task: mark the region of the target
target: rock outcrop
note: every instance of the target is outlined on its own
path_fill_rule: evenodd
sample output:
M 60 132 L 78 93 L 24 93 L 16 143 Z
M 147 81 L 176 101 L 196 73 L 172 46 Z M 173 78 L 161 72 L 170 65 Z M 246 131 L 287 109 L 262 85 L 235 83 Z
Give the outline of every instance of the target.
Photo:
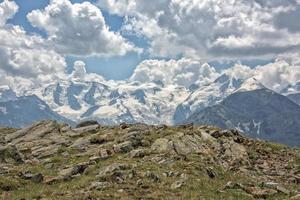
M 269 199 L 297 199 L 300 194 L 300 150 L 271 143 L 249 139 L 236 130 L 221 130 L 215 127 L 186 125 L 176 127 L 120 124 L 120 126 L 108 127 L 92 122 L 83 123 L 75 128 L 53 121 L 42 121 L 22 130 L 0 129 L 1 142 L 0 147 L 0 193 L 13 199 L 134 199 Z

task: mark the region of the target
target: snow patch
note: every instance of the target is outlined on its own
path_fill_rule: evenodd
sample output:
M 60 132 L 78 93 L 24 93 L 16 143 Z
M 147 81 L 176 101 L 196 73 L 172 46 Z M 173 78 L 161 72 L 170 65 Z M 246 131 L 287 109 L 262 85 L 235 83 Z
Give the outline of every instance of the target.
M 7 111 L 8 110 L 4 107 L 0 107 L 0 112 L 5 115 L 8 114 Z

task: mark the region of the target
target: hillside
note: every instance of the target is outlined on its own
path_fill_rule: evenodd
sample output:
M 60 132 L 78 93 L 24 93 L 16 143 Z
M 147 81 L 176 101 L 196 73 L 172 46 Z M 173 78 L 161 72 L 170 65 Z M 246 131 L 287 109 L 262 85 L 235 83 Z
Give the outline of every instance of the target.
M 237 128 L 241 130 L 250 137 L 263 139 L 280 143 L 292 146 L 300 146 L 300 137 L 299 133 L 300 127 L 300 107 L 295 103 L 284 96 L 267 89 L 258 89 L 260 90 L 246 91 L 239 91 L 229 96 L 220 103 L 195 113 L 188 119 L 186 123 L 205 124 L 217 126 L 223 128 Z
M 28 126 L 35 122 L 43 120 L 55 120 L 71 124 L 75 124 L 72 121 L 60 115 L 55 112 L 42 100 L 35 95 L 30 95 L 32 96 L 28 96 L 16 97 L 11 100 L 0 102 L 0 124 L 13 127 L 18 127 L 16 128 Z
M 235 130 L 221 130 L 214 127 L 189 125 L 173 127 L 138 124 L 133 125 L 123 124 L 116 126 L 101 126 L 92 121 L 80 124 L 75 128 L 53 121 L 42 121 L 24 129 L 0 128 L 0 191 L 2 199 L 242 199 L 299 199 L 300 193 L 300 149 L 294 149 L 279 145 L 250 139 Z

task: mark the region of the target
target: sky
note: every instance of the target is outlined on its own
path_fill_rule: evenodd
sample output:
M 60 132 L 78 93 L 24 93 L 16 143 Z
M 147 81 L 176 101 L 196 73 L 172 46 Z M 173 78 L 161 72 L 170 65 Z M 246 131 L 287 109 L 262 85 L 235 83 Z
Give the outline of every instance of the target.
M 280 88 L 300 81 L 299 59 L 300 45 L 300 25 L 297 20 L 300 16 L 300 0 L 158 0 L 154 1 L 144 0 L 41 0 L 37 1 L 9 0 L 0 0 L 0 85 L 12 85 L 17 82 L 26 85 L 39 85 L 70 74 L 76 69 L 80 69 L 84 73 L 94 73 L 106 80 L 148 81 L 167 80 L 166 76 L 173 75 L 174 83 L 186 86 L 201 79 L 214 71 L 221 73 L 225 70 L 239 74 L 257 74 L 269 87 Z

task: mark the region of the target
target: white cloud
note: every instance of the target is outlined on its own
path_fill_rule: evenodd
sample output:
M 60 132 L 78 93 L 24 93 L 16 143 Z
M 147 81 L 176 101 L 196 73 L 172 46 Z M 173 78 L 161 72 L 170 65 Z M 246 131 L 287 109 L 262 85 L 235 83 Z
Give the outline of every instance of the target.
M 300 82 L 300 68 L 299 55 L 295 54 L 291 54 L 277 58 L 274 62 L 271 62 L 265 65 L 258 66 L 252 69 L 246 65 L 237 64 L 232 67 L 228 69 L 223 71 L 225 73 L 237 79 L 245 80 L 249 78 L 254 77 L 264 85 L 269 88 L 277 92 L 279 92 L 283 89 L 289 85 L 293 85 Z
M 72 75 L 71 75 L 73 78 L 84 79 L 85 75 L 86 75 L 86 71 L 85 64 L 83 61 L 75 61 L 74 63 Z
M 99 6 L 114 14 L 126 16 L 127 20 L 123 28 L 126 31 L 139 35 L 143 35 L 150 40 L 150 54 L 157 56 L 170 56 L 183 55 L 187 57 L 202 58 L 248 58 L 259 57 L 266 58 L 275 57 L 280 53 L 296 51 L 300 49 L 300 35 L 299 22 L 292 16 L 298 16 L 297 12 L 300 7 L 299 1 L 292 0 L 288 1 L 284 0 L 227 0 L 223 1 L 217 0 L 161 0 L 153 2 L 146 0 L 99 0 Z
M 171 60 L 167 61 L 163 60 L 146 60 L 139 64 L 133 74 L 129 80 L 131 81 L 148 82 L 161 82 L 166 85 L 174 84 L 187 87 L 187 88 L 193 84 L 205 84 L 210 82 L 216 79 L 218 75 L 214 68 L 205 63 L 198 61 L 184 58 L 179 60 Z
M 17 5 L 14 1 L 5 0 L 1 3 L 0 4 L 0 26 L 3 26 L 6 22 L 9 19 L 13 17 L 18 10 L 18 6 Z
M 277 59 L 276 61 L 263 66 L 259 66 L 255 69 L 254 73 L 256 78 L 267 87 L 276 91 L 279 92 L 286 87 L 291 84 L 292 85 L 298 82 L 300 82 L 300 65 L 294 65 L 286 60 L 281 59 Z
M 67 75 L 61 78 L 61 79 L 66 80 L 67 78 L 70 80 L 87 81 L 104 82 L 106 82 L 106 80 L 101 76 L 97 74 L 93 73 L 87 73 L 86 69 L 86 65 L 83 61 L 79 60 L 77 61 L 75 61 L 73 67 L 73 71 L 68 77 Z
M 155 4 L 145 0 L 103 0 L 101 5 L 113 13 L 127 17 L 123 30 L 146 37 L 150 39 L 150 51 L 153 55 L 166 56 L 184 55 L 182 59 L 176 60 L 146 60 L 139 64 L 133 74 L 128 81 L 150 82 L 159 81 L 166 85 L 173 84 L 186 87 L 196 84 L 203 85 L 214 81 L 220 74 L 211 66 L 201 61 L 198 57 L 212 57 L 216 55 L 223 57 L 265 56 L 271 54 L 285 53 L 269 64 L 252 69 L 247 66 L 236 64 L 225 72 L 236 78 L 243 79 L 255 77 L 266 86 L 278 92 L 286 86 L 300 81 L 300 55 L 288 51 L 300 44 L 300 39 L 297 29 L 293 23 L 278 29 L 274 28 L 282 25 L 274 23 L 274 17 L 295 9 L 296 4 L 293 0 L 289 1 L 274 0 L 230 1 L 205 0 L 201 1 L 175 0 L 158 0 Z M 118 33 L 111 32 L 106 24 L 100 10 L 90 3 L 71 4 L 69 0 L 54 0 L 43 10 L 36 10 L 29 14 L 28 18 L 33 25 L 46 31 L 48 37 L 44 38 L 38 35 L 28 35 L 22 27 L 6 24 L 7 19 L 11 18 L 18 10 L 18 6 L 12 1 L 6 0 L 0 4 L 0 85 L 8 85 L 18 91 L 33 87 L 39 87 L 44 83 L 59 80 L 72 79 L 105 82 L 104 78 L 96 74 L 86 72 L 85 63 L 81 61 L 74 62 L 74 72 L 68 76 L 65 71 L 67 65 L 63 55 L 71 54 L 84 56 L 97 55 L 102 56 L 123 55 L 127 52 L 136 50 L 134 46 L 127 41 Z M 232 9 L 240 12 L 233 14 Z
M 45 41 L 42 37 L 35 35 L 27 35 L 22 27 L 6 24 L 6 20 L 12 17 L 18 11 L 18 6 L 12 1 L 5 1 L 0 4 L 0 75 L 0 85 L 8 85 L 18 91 L 21 91 L 25 88 L 33 87 L 33 86 L 37 87 L 43 83 L 54 79 L 64 73 L 66 66 L 65 59 L 60 55 L 45 45 Z
M 260 82 L 267 87 L 277 92 L 279 92 L 286 87 L 300 82 L 300 69 L 299 54 L 290 54 L 278 58 L 273 62 L 253 68 L 240 64 L 235 64 L 231 67 L 221 72 L 217 72 L 214 67 L 203 62 L 191 59 L 183 58 L 179 60 L 171 60 L 167 61 L 163 60 L 146 60 L 140 63 L 128 81 L 138 81 L 143 83 L 148 82 L 161 82 L 165 85 L 179 85 L 188 88 L 193 84 L 202 85 L 209 84 L 216 80 L 221 74 L 225 73 L 236 79 L 246 80 L 252 77 L 256 78 Z
M 72 4 L 69 0 L 51 0 L 49 5 L 43 10 L 34 10 L 26 16 L 32 25 L 46 31 L 50 43 L 54 45 L 57 51 L 65 55 L 72 55 L 89 56 L 93 55 L 102 56 L 125 55 L 128 51 L 141 51 L 132 44 L 126 40 L 118 33 L 110 31 L 99 8 L 88 2 Z
M 235 78 L 236 79 L 240 79 L 245 80 L 250 78 L 254 76 L 254 70 L 252 69 L 248 66 L 243 65 L 239 64 L 235 64 L 234 66 L 228 69 L 224 70 L 224 74 L 225 73 L 230 76 Z

